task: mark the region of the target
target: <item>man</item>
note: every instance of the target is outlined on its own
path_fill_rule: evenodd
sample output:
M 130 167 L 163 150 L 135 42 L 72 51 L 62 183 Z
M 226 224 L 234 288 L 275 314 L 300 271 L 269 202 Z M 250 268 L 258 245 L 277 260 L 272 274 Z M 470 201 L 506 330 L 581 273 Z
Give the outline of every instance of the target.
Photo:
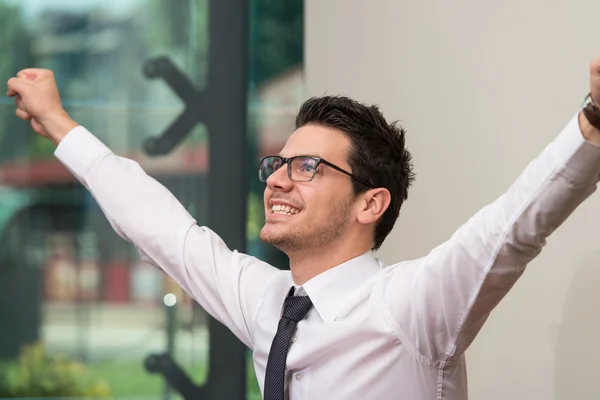
M 343 97 L 325 97 L 308 100 L 298 113 L 297 126 L 279 155 L 262 159 L 259 170 L 260 178 L 267 181 L 264 197 L 266 219 L 260 238 L 282 249 L 289 256 L 291 271 L 280 271 L 252 257 L 231 250 L 208 227 L 200 227 L 168 191 L 144 173 L 136 162 L 117 156 L 63 110 L 52 72 L 29 68 L 8 81 L 9 96 L 15 96 L 17 117 L 31 121 L 34 130 L 57 144 L 56 157 L 82 182 L 95 198 L 118 234 L 135 245 L 144 259 L 166 271 L 212 315 L 231 329 L 253 351 L 254 365 L 265 399 L 467 399 L 467 386 L 464 353 L 491 312 L 545 244 L 545 240 L 594 189 L 600 176 L 600 110 L 592 104 L 576 114 L 557 138 L 529 166 L 505 194 L 471 218 L 448 241 L 420 259 L 385 267 L 372 254 L 391 230 L 412 179 L 409 154 L 404 147 L 404 132 L 396 125 L 388 124 L 375 107 L 368 107 Z M 591 99 L 600 104 L 600 58 L 591 64 Z

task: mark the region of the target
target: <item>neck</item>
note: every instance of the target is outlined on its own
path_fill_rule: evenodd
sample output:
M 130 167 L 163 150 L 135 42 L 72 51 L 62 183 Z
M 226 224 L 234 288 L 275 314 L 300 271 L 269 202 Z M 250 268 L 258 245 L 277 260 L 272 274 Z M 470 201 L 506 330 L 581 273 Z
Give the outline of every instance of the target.
M 345 246 L 340 242 L 336 243 L 329 243 L 328 245 L 317 248 L 311 248 L 294 252 L 288 253 L 292 275 L 295 284 L 302 285 L 316 276 L 328 270 L 359 256 L 367 252 L 371 248 L 370 244 L 361 245 Z

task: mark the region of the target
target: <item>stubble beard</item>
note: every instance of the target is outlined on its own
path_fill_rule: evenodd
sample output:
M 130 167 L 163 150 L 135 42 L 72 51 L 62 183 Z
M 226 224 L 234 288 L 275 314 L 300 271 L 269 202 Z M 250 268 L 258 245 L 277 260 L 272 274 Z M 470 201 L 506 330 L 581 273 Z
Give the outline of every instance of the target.
M 326 247 L 339 238 L 346 232 L 349 224 L 349 220 L 348 216 L 352 205 L 353 196 L 349 196 L 335 206 L 325 220 L 319 223 L 314 223 L 310 224 L 307 222 L 301 227 L 292 227 L 288 230 L 280 233 L 273 237 L 266 236 L 264 226 L 260 233 L 260 239 L 264 242 L 272 245 L 286 254 L 308 250 L 313 251 L 317 249 Z

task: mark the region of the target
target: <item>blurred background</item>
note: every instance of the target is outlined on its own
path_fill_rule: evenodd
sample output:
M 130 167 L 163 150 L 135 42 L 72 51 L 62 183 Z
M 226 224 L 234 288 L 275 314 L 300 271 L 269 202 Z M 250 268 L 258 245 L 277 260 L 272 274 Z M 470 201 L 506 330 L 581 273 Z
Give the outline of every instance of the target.
M 258 156 L 279 151 L 293 127 L 295 113 L 304 97 L 303 64 L 303 0 L 271 0 L 231 1 L 224 7 L 207 0 L 36 0 L 18 1 L 0 0 L 0 75 L 3 80 L 30 65 L 54 70 L 67 111 L 119 154 L 133 158 L 176 195 L 202 225 L 208 221 L 209 158 L 230 158 L 231 154 L 209 154 L 210 131 L 204 123 L 178 129 L 183 138 L 175 147 L 154 155 L 144 147 L 148 138 L 161 136 L 188 106 L 166 82 L 180 75 L 170 70 L 165 80 L 148 77 L 147 66 L 158 57 L 165 57 L 198 93 L 210 87 L 215 74 L 238 74 L 224 79 L 239 82 L 245 87 L 219 88 L 236 92 L 245 110 L 214 107 L 207 111 L 226 118 L 245 118 L 237 135 L 245 135 L 245 160 L 232 158 L 233 169 L 244 170 L 244 198 L 231 206 L 245 205 L 247 218 L 240 226 L 246 228 L 244 250 L 285 268 L 285 257 L 259 243 L 257 236 L 263 220 L 262 185 L 256 180 Z M 206 314 L 161 271 L 142 262 L 134 248 L 116 236 L 92 198 L 53 157 L 54 146 L 32 134 L 30 127 L 15 118 L 13 100 L 0 97 L 0 359 L 5 360 L 0 369 L 0 397 L 98 396 L 163 398 L 178 394 L 165 392 L 165 379 L 144 369 L 146 356 L 167 351 L 198 385 L 204 383 L 209 373 L 210 333 Z M 246 51 L 229 59 L 247 57 L 237 69 L 216 65 L 210 75 L 211 45 L 216 52 Z M 259 395 L 250 361 L 245 384 L 250 399 Z M 223 34 L 211 38 L 211 25 Z
M 256 178 L 256 161 L 261 155 L 279 150 L 291 131 L 297 107 L 310 95 L 343 94 L 380 105 L 389 120 L 400 120 L 408 132 L 408 146 L 414 157 L 417 180 L 397 224 L 378 255 L 389 263 L 420 257 L 448 238 L 472 214 L 503 193 L 530 161 L 541 151 L 575 115 L 589 88 L 589 61 L 600 54 L 598 27 L 599 1 L 583 0 L 568 2 L 532 0 L 479 1 L 302 0 L 0 0 L 0 75 L 4 80 L 28 65 L 54 69 L 67 110 L 119 154 L 133 158 L 170 189 L 202 224 L 210 222 L 234 237 L 226 242 L 284 269 L 287 259 L 256 239 L 262 222 L 262 187 Z M 168 389 L 162 375 L 148 372 L 148 355 L 166 353 L 197 383 L 207 385 L 215 394 L 239 387 L 237 394 L 207 398 L 260 398 L 247 352 L 216 326 L 171 280 L 139 260 L 132 247 L 116 237 L 88 193 L 53 159 L 53 145 L 34 136 L 27 125 L 15 118 L 13 100 L 0 96 L 0 360 L 0 397 L 54 398 L 61 396 L 165 399 L 181 397 Z M 598 313 L 600 199 L 597 194 L 584 203 L 550 239 L 548 245 L 493 314 L 467 354 L 471 399 L 597 399 L 600 320 Z M 226 165 L 234 195 L 224 197 L 221 207 L 235 219 L 217 214 L 212 196 L 215 179 L 210 164 Z M 216 358 L 232 349 L 241 354 L 235 373 L 219 374 Z M 220 97 L 212 103 L 198 94 L 197 103 L 179 95 L 193 86 L 195 93 L 226 93 L 233 101 L 230 107 Z M 169 127 L 188 106 L 199 113 L 198 122 Z M 221 146 L 225 139 L 240 147 L 234 157 Z M 213 121 L 240 121 L 232 129 Z M 169 137 L 157 145 L 150 140 L 166 133 Z

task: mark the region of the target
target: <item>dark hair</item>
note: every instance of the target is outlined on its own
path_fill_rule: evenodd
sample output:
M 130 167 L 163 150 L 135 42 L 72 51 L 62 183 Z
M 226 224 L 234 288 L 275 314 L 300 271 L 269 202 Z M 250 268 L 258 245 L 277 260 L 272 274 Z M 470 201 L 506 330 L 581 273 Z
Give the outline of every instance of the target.
M 348 160 L 349 165 L 353 174 L 377 187 L 383 187 L 389 190 L 391 197 L 391 203 L 376 226 L 374 237 L 374 250 L 378 249 L 392 229 L 399 215 L 400 208 L 408 196 L 408 190 L 414 178 L 410 153 L 405 147 L 405 130 L 396 122 L 388 123 L 376 105 L 366 105 L 342 96 L 324 96 L 311 98 L 302 104 L 296 118 L 296 128 L 312 124 L 337 129 L 344 133 L 351 140 L 352 146 Z M 353 192 L 358 195 L 370 189 L 353 179 Z

